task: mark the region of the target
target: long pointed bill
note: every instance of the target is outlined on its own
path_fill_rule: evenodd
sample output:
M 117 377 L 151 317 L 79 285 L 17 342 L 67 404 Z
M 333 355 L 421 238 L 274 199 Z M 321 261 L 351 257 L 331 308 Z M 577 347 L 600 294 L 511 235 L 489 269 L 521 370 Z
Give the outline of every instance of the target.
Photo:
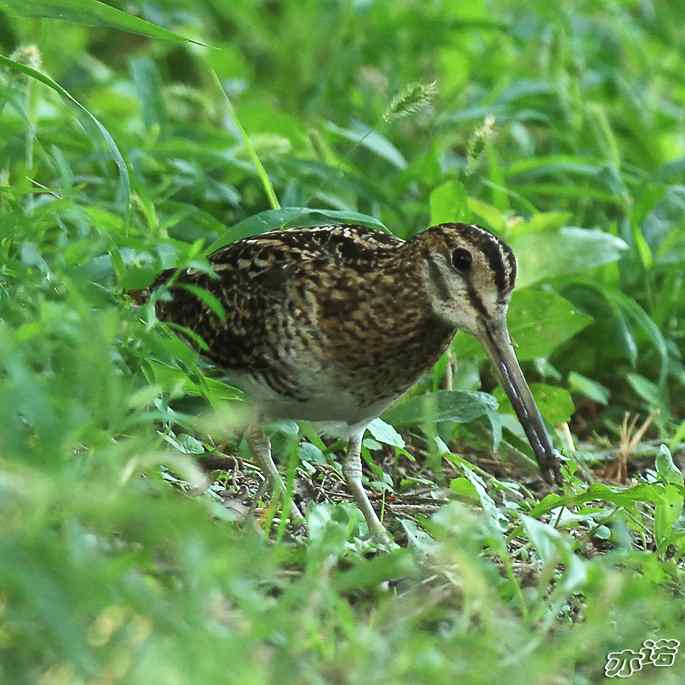
M 520 367 L 513 348 L 506 325 L 503 320 L 501 323 L 493 323 L 486 327 L 486 333 L 480 338 L 493 362 L 500 382 L 511 402 L 536 457 L 543 476 L 548 483 L 561 483 L 558 456 L 552 445 L 541 415 Z

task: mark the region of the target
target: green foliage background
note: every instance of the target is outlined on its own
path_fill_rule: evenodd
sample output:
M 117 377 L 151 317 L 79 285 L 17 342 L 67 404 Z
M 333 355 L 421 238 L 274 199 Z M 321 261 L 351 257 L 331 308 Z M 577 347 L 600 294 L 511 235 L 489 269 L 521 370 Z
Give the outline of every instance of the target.
M 683 477 L 677 461 L 685 439 L 685 289 L 684 3 L 647 0 L 549 2 L 368 0 L 144 0 L 104 4 L 91 0 L 0 0 L 0 418 L 0 683 L 325 683 L 330 682 L 601 683 L 607 652 L 639 648 L 645 638 L 683 639 Z M 230 426 L 240 422 L 240 401 L 198 356 L 128 296 L 168 266 L 206 268 L 209 248 L 278 226 L 357 221 L 407 237 L 433 223 L 449 220 L 477 221 L 502 235 L 519 255 L 521 275 L 510 312 L 511 329 L 546 419 L 555 426 L 571 420 L 578 451 L 568 452 L 565 488 L 542 499 L 515 478 L 495 478 L 473 464 L 466 445 L 491 448 L 529 474 L 529 452 L 500 395 L 480 375 L 482 352 L 472 339 L 456 337 L 454 390 L 441 390 L 447 359 L 374 428 L 365 448 L 374 489 L 400 495 L 406 484 L 372 466 L 370 456 L 393 449 L 396 462 L 416 457 L 426 479 L 449 489 L 451 501 L 430 519 L 400 521 L 395 532 L 403 547 L 375 556 L 354 508 L 322 504 L 312 508 L 309 540 L 291 540 L 280 525 L 268 537 L 272 508 L 253 526 L 236 522 L 213 488 L 197 497 L 206 484 L 195 457 L 223 449 Z M 610 480 L 626 412 L 654 418 L 630 451 L 638 461 L 627 483 Z M 295 426 L 281 425 L 281 449 L 314 466 L 335 454 L 308 432 L 299 444 Z M 682 683 L 685 671 L 682 653 L 671 667 L 646 666 L 631 682 Z

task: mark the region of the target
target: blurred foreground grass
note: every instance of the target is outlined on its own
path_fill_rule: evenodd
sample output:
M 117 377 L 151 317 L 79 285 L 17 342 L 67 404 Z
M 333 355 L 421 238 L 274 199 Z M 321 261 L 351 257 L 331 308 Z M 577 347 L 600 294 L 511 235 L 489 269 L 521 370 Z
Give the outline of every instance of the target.
M 87 683 L 499 683 L 552 685 L 602 683 L 608 653 L 640 649 L 644 639 L 684 639 L 683 491 L 684 387 L 685 147 L 682 2 L 481 2 L 150 1 L 113 3 L 0 2 L 3 54 L 0 93 L 0 595 L 0 683 L 49 685 Z M 364 443 L 372 489 L 384 496 L 401 549 L 376 555 L 353 506 L 311 501 L 309 540 L 290 537 L 268 505 L 243 521 L 230 503 L 250 500 L 240 468 L 207 481 L 196 459 L 240 452 L 229 430 L 241 411 L 235 394 L 203 361 L 126 294 L 170 266 L 204 268 L 207 247 L 277 226 L 314 224 L 323 220 L 360 221 L 407 236 L 439 220 L 478 221 L 504 236 L 520 254 L 521 276 L 509 319 L 544 413 L 569 457 L 564 490 L 544 497 L 530 485 L 525 442 L 492 383 L 473 341 L 457 336 L 452 374 L 446 358 Z M 321 485 L 336 468 L 332 451 L 304 428 L 282 424 L 282 452 L 301 457 L 300 478 Z M 683 683 L 683 653 L 670 665 L 645 665 L 630 682 Z M 450 500 L 431 517 L 392 508 L 418 489 L 428 497 Z M 254 156 L 262 160 L 282 209 L 272 210 Z M 216 69 L 237 113 L 237 120 L 213 81 L 209 67 Z

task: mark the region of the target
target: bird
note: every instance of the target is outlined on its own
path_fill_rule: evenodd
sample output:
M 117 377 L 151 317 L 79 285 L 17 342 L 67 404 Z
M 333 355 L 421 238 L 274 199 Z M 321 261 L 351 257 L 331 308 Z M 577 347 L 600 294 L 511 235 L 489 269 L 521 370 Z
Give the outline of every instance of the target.
M 517 275 L 517 261 L 511 248 L 495 234 L 476 224 L 442 223 L 430 227 L 405 240 L 393 234 L 360 225 L 343 223 L 274 230 L 229 243 L 208 256 L 211 272 L 189 269 L 182 273 L 170 270 L 160 275 L 151 290 L 171 284 L 155 302 L 156 318 L 185 327 L 204 340 L 203 354 L 245 392 L 255 409 L 255 420 L 246 428 L 245 437 L 272 488 L 284 492 L 284 485 L 272 458 L 270 441 L 262 427 L 271 420 L 289 419 L 313 422 L 323 432 L 349 441 L 342 469 L 349 489 L 364 517 L 371 535 L 386 542 L 390 539 L 363 487 L 360 453 L 365 428 L 416 383 L 446 351 L 458 329 L 476 336 L 485 348 L 525 432 L 546 481 L 560 483 L 559 459 L 516 357 L 507 326 L 507 310 Z M 197 287 L 210 292 L 224 312 L 198 295 Z M 295 504 L 292 511 L 300 521 L 303 516 Z

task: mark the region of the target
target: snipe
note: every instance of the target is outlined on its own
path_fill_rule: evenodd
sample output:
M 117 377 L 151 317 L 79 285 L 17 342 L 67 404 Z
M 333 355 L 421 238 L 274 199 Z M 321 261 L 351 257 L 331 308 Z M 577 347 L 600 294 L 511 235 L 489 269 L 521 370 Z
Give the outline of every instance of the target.
M 386 534 L 363 488 L 360 449 L 365 427 L 418 380 L 444 352 L 458 329 L 466 330 L 480 340 L 489 354 L 547 480 L 559 480 L 559 462 L 515 355 L 506 326 L 507 307 L 516 278 L 516 259 L 507 244 L 479 226 L 447 222 L 430 228 L 407 241 L 357 225 L 334 225 L 270 232 L 229 244 L 209 257 L 217 277 L 197 272 L 186 273 L 174 284 L 191 283 L 210 291 L 225 306 L 226 318 L 222 322 L 207 305 L 186 289 L 174 287 L 171 299 L 157 301 L 158 318 L 182 324 L 200 335 L 210 348 L 204 353 L 250 396 L 260 419 L 247 433 L 251 447 L 274 487 L 284 488 L 271 456 L 270 442 L 258 425 L 270 419 L 286 418 L 322 422 L 324 432 L 350 439 L 343 469 L 350 489 L 373 534 L 386 539 Z

